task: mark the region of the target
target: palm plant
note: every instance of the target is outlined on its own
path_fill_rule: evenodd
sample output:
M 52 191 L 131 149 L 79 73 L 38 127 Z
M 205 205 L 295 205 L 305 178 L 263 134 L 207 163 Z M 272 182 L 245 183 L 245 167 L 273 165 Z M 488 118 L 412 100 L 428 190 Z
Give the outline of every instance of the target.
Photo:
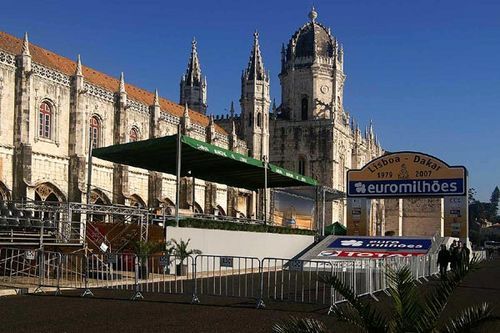
M 333 307 L 333 314 L 340 320 L 346 322 L 362 332 L 375 333 L 381 332 L 400 333 L 406 332 L 433 333 L 441 332 L 448 333 L 468 332 L 472 328 L 488 320 L 499 320 L 492 316 L 492 310 L 489 304 L 483 303 L 467 307 L 452 318 L 448 318 L 443 326 L 438 325 L 449 298 L 456 288 L 469 272 L 477 267 L 477 260 L 473 259 L 471 263 L 462 265 L 449 275 L 448 279 L 441 281 L 438 286 L 425 295 L 421 297 L 415 280 L 409 267 L 405 266 L 394 270 L 388 267 L 386 275 L 389 283 L 388 291 L 392 298 L 393 308 L 389 315 L 382 311 L 372 302 L 363 301 L 360 297 L 355 294 L 354 290 L 337 276 L 319 276 L 318 279 L 324 283 L 331 285 L 348 303 L 344 306 Z M 310 333 L 322 333 L 328 331 L 322 323 L 314 319 L 293 319 L 273 325 L 274 332 L 285 333 L 297 332 Z
M 201 254 L 202 252 L 197 249 L 188 249 L 190 240 L 184 241 L 181 239 L 179 242 L 174 239 L 170 241 L 174 244 L 170 249 L 172 255 L 174 256 L 180 261 L 176 269 L 178 275 L 187 275 L 187 265 L 184 265 L 184 260 L 190 256 L 196 254 Z

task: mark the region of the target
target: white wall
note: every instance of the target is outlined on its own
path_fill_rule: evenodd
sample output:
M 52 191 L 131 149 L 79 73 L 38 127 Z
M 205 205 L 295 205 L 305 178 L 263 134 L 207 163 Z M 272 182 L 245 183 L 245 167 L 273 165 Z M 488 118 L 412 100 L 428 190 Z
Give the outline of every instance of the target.
M 269 233 L 217 230 L 208 229 L 186 228 L 167 227 L 167 239 L 174 239 L 178 241 L 190 239 L 189 248 L 202 250 L 203 254 L 231 256 L 237 256 L 256 257 L 260 259 L 265 257 L 288 258 L 292 258 L 314 242 L 314 236 L 304 235 L 293 235 Z

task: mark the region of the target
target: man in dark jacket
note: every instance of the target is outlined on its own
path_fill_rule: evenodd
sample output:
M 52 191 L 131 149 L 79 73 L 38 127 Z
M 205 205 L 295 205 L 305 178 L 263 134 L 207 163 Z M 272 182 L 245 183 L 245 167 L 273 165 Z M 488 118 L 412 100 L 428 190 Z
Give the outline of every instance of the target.
M 461 263 L 467 267 L 469 266 L 470 262 L 470 250 L 465 243 L 462 244 L 461 255 Z
M 451 245 L 449 251 L 449 257 L 451 269 L 454 272 L 458 264 L 458 255 L 457 257 L 458 251 L 458 245 L 456 240 L 454 240 Z
M 446 279 L 446 274 L 450 260 L 450 252 L 446 249 L 446 245 L 442 244 L 438 256 L 437 262 L 440 270 L 440 273 L 441 279 Z

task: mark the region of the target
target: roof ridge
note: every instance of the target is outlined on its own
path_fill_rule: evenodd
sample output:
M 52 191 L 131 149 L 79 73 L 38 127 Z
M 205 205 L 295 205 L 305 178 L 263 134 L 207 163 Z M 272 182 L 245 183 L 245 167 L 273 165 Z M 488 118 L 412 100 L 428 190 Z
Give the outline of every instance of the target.
M 62 73 L 68 76 L 73 76 L 77 66 L 77 62 L 71 59 L 44 48 L 30 41 L 30 52 L 32 57 L 32 61 L 36 63 Z M 86 82 L 113 93 L 118 91 L 120 80 L 104 72 L 82 64 L 83 75 Z M 154 104 L 154 93 L 133 84 L 127 83 L 125 85 L 128 97 L 136 102 L 149 106 Z M 21 54 L 23 40 L 4 31 L 0 31 L 0 49 L 15 56 Z M 160 97 L 160 103 L 168 104 L 176 109 L 169 108 L 161 110 L 176 116 L 181 117 L 183 112 L 182 106 L 164 97 Z M 208 117 L 190 109 L 190 116 L 194 116 L 195 121 L 204 127 L 208 126 L 209 121 Z M 216 124 L 216 128 L 219 133 L 229 135 L 221 126 Z

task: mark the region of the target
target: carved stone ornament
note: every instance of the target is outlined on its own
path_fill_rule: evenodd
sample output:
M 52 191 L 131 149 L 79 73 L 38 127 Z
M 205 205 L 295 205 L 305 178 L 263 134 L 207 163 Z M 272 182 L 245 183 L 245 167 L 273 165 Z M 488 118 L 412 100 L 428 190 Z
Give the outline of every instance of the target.
M 40 197 L 42 201 L 45 201 L 48 196 L 54 192 L 52 188 L 45 184 L 41 184 L 43 185 L 39 185 L 36 189 L 36 192 Z M 58 195 L 54 193 L 56 196 Z

